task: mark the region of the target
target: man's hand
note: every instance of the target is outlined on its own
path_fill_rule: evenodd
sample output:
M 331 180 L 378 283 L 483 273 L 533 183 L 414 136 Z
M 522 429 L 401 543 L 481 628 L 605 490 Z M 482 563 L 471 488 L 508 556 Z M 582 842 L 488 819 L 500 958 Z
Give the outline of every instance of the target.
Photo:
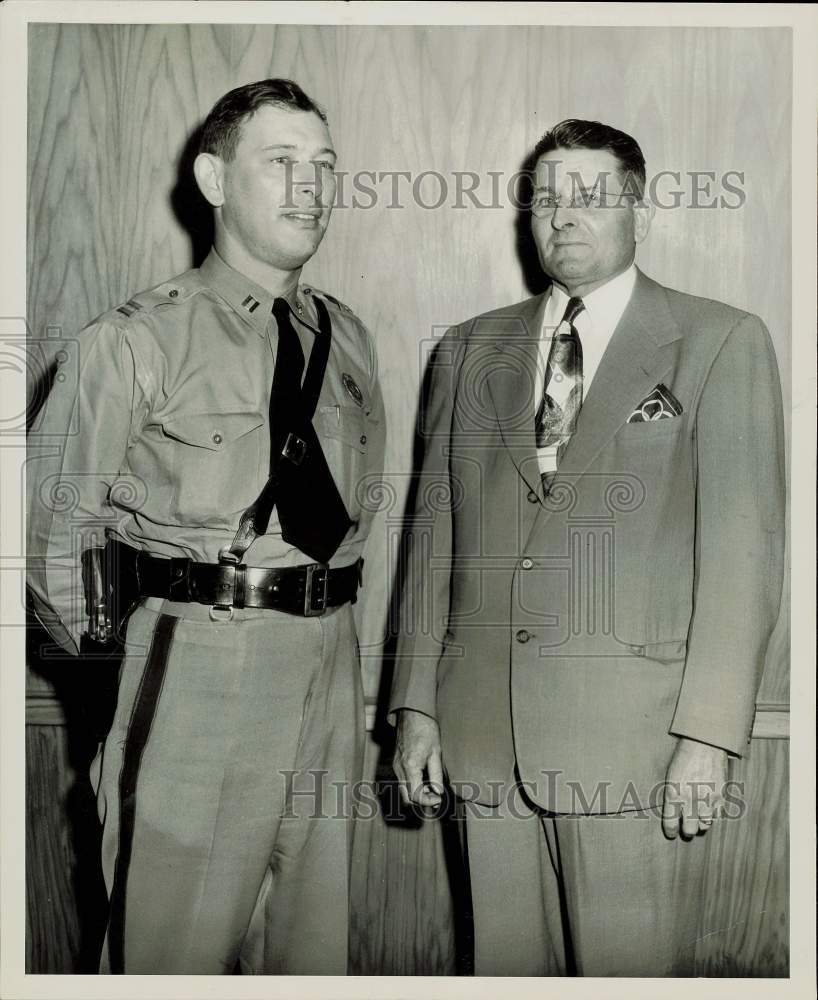
M 680 738 L 668 767 L 662 814 L 663 831 L 668 838 L 675 839 L 679 832 L 686 838 L 691 838 L 699 832 L 705 833 L 710 827 L 721 803 L 722 794 L 727 778 L 727 752 L 720 748 L 685 738 Z
M 399 781 L 399 791 L 402 801 L 407 805 L 412 801 L 423 806 L 435 807 L 441 805 L 443 789 L 443 773 L 439 729 L 436 720 L 424 713 L 403 708 L 399 713 L 393 768 Z M 424 781 L 424 769 L 429 777 Z

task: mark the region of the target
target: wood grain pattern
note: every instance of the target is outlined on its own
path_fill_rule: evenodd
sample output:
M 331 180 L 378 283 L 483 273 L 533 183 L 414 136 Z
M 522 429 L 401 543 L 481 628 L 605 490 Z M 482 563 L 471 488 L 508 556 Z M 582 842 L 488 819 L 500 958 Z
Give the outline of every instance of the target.
M 375 333 L 390 424 L 387 463 L 391 502 L 377 517 L 368 549 L 364 597 L 357 606 L 367 696 L 378 697 L 393 571 L 392 544 L 403 514 L 425 344 L 455 321 L 527 296 L 541 280 L 519 215 L 504 188 L 542 131 L 563 117 L 600 118 L 635 134 L 645 150 L 649 172 L 679 171 L 685 199 L 680 207 L 660 210 L 637 260 L 649 274 L 674 287 L 727 301 L 759 314 L 770 327 L 781 369 L 785 409 L 790 403 L 789 95 L 791 41 L 785 30 L 510 27 L 393 27 L 37 24 L 30 27 L 29 79 L 28 319 L 35 338 L 56 327 L 69 338 L 94 316 L 132 294 L 187 268 L 201 249 L 201 221 L 178 198 L 179 171 L 188 138 L 218 96 L 234 86 L 268 76 L 293 76 L 327 108 L 348 198 L 336 209 L 327 237 L 304 277 L 349 303 Z M 363 972 L 451 971 L 454 934 L 439 827 L 410 828 L 371 822 L 357 846 L 355 968 Z M 739 975 L 786 968 L 786 883 L 780 825 L 754 801 L 754 821 L 725 828 L 716 873 L 720 891 L 709 901 L 701 957 L 709 975 L 731 969 Z M 38 831 L 30 827 L 30 956 L 40 971 L 66 969 L 77 949 L 63 791 L 72 783 L 68 749 L 76 736 L 71 723 L 60 736 L 53 727 L 31 727 L 28 766 Z M 746 200 L 740 209 L 691 209 L 691 171 L 743 171 Z M 788 601 L 785 594 L 758 700 L 784 708 L 789 696 Z M 785 755 L 778 727 L 759 732 L 748 771 L 779 792 L 785 785 Z M 393 198 L 390 178 L 375 185 L 379 197 L 371 207 L 350 208 L 353 175 L 390 171 L 401 197 Z M 468 197 L 456 198 L 457 172 L 477 175 L 479 201 L 489 202 L 494 175 L 501 181 L 498 207 L 476 208 Z M 399 171 L 428 175 L 421 194 L 428 205 L 444 183 L 447 197 L 437 210 L 416 203 Z M 42 712 L 48 703 L 49 685 L 32 681 Z
M 32 972 L 42 968 L 55 973 L 73 971 L 78 949 L 79 923 L 74 895 L 70 880 L 70 852 L 67 847 L 65 833 L 66 825 L 61 814 L 65 778 L 70 775 L 60 754 L 65 734 L 59 729 L 51 727 L 26 727 L 27 758 L 37 765 L 29 774 L 27 789 L 27 818 L 26 841 L 27 867 L 27 924 L 26 947 L 27 969 Z
M 381 812 L 358 820 L 355 833 L 352 890 L 350 905 L 350 975 L 447 975 L 456 972 L 454 916 L 446 856 L 440 824 L 403 818 L 394 782 L 377 765 L 380 748 L 369 740 L 366 753 L 365 774 L 368 781 L 380 779 Z
M 352 28 L 285 26 L 33 25 L 30 46 L 29 321 L 37 337 L 55 325 L 70 337 L 96 313 L 190 265 L 193 243 L 170 202 L 185 141 L 217 97 L 231 87 L 269 75 L 293 75 L 327 107 L 349 196 L 335 214 L 327 238 L 304 276 L 352 304 L 377 335 L 390 427 L 388 465 L 395 491 L 392 515 L 402 513 L 425 341 L 459 319 L 525 296 L 537 270 L 519 236 L 519 219 L 503 188 L 545 127 L 564 116 L 599 117 L 634 133 L 644 147 L 650 172 L 679 171 L 685 200 L 679 208 L 660 210 L 639 258 L 647 272 L 676 287 L 728 301 L 758 313 L 769 325 L 778 354 L 788 409 L 790 368 L 788 186 L 789 118 L 769 96 L 789 93 L 789 37 L 782 29 L 764 33 L 708 29 L 442 28 Z M 376 521 L 368 557 L 369 590 L 359 607 L 368 693 L 377 692 L 391 574 L 386 511 Z M 731 169 L 744 172 L 746 203 L 738 210 L 692 210 L 690 171 L 715 171 L 718 178 Z M 429 205 L 445 189 L 445 203 L 435 211 L 413 202 L 409 182 L 384 180 L 373 207 L 351 208 L 352 177 L 362 171 L 430 173 L 418 195 Z M 787 600 L 761 687 L 763 701 L 787 701 Z M 477 174 L 479 203 L 490 203 L 491 171 L 502 175 L 500 206 L 481 210 L 457 190 L 457 171 Z M 659 189 L 668 204 L 674 184 Z
M 80 746 L 64 726 L 27 725 L 26 733 L 26 971 L 31 972 L 65 973 L 96 972 L 105 916 L 105 896 L 99 864 L 99 836 L 95 805 L 86 772 L 92 748 Z
M 743 785 L 743 791 L 734 797 L 744 800 L 746 811 L 740 818 L 719 821 L 709 834 L 707 888 L 697 949 L 697 974 L 707 976 L 738 977 L 759 976 L 772 977 L 789 975 L 788 883 L 789 879 L 788 794 L 789 757 L 787 741 L 778 740 L 753 741 L 750 757 L 737 763 L 731 779 Z

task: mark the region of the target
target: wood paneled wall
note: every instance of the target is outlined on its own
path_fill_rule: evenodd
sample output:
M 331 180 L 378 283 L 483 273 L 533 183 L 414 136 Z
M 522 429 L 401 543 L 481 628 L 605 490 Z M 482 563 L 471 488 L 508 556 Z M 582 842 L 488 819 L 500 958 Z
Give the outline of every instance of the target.
M 650 276 L 684 290 L 726 301 L 760 314 L 770 328 L 779 359 L 786 410 L 790 400 L 790 137 L 791 39 L 787 29 L 483 27 L 389 27 L 39 24 L 30 26 L 29 97 L 28 318 L 33 337 L 71 336 L 92 317 L 138 291 L 187 268 L 200 248 L 179 174 L 186 142 L 215 100 L 233 86 L 270 76 L 293 77 L 328 110 L 346 196 L 304 277 L 349 303 L 376 334 L 389 421 L 388 473 L 394 500 L 377 518 L 367 557 L 368 587 L 360 608 L 366 690 L 373 702 L 378 695 L 392 573 L 391 541 L 401 524 L 425 342 L 455 321 L 528 295 L 541 281 L 506 185 L 537 138 L 555 121 L 572 116 L 605 120 L 638 137 L 650 172 L 677 171 L 680 183 L 667 177 L 658 193 L 670 205 L 674 189 L 683 191 L 680 207 L 661 209 L 637 260 Z M 780 832 L 771 825 L 782 812 L 758 811 L 758 836 L 743 843 L 724 837 L 726 863 L 718 869 L 730 910 L 707 916 L 731 931 L 709 936 L 707 970 L 779 971 L 786 966 L 783 925 L 770 926 L 785 913 L 786 869 Z M 396 945 L 395 913 L 382 898 L 369 901 L 373 938 L 356 960 L 362 972 L 424 971 L 423 962 L 451 972 L 449 945 L 423 939 L 447 924 L 445 892 L 438 887 L 424 896 L 434 920 L 414 911 L 411 944 Z M 399 910 L 441 865 L 436 832 L 372 828 L 370 863 L 381 867 Z M 760 700 L 785 709 L 788 696 L 787 599 L 766 668 Z M 717 197 L 725 172 L 739 171 L 745 199 L 739 208 L 694 208 L 693 171 L 714 173 Z M 767 742 L 749 765 L 752 780 L 785 795 L 785 746 Z M 58 751 L 53 739 L 32 734 L 29 779 L 33 796 Z M 375 182 L 362 171 L 428 173 L 415 203 L 407 180 Z M 477 175 L 476 197 L 485 206 L 496 183 L 500 204 L 481 208 L 457 193 L 457 173 Z M 350 208 L 355 175 L 378 196 L 357 192 L 359 208 Z M 31 807 L 54 810 L 55 786 Z M 775 897 L 758 920 L 759 893 Z M 34 929 L 46 917 L 31 903 Z M 368 748 L 374 773 L 377 746 Z M 441 207 L 428 208 L 445 192 Z

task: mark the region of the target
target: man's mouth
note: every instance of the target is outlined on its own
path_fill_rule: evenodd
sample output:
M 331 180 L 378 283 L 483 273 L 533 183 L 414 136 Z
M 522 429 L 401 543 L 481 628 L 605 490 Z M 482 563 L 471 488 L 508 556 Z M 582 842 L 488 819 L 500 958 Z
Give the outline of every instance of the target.
M 305 210 L 292 211 L 283 214 L 285 218 L 300 222 L 313 223 L 318 221 L 322 215 L 322 209 L 303 209 Z

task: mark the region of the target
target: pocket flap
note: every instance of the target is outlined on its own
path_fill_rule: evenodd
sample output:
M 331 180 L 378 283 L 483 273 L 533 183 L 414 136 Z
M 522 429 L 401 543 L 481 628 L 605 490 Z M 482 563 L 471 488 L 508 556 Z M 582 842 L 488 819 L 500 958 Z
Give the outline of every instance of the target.
M 661 662 L 675 662 L 683 660 L 686 654 L 686 639 L 682 639 L 627 646 L 632 655 L 642 656 L 649 659 Z
M 362 410 L 356 407 L 349 407 L 341 405 L 326 405 L 320 407 L 317 415 L 319 419 L 318 433 L 325 437 L 339 439 L 362 453 L 367 451 L 367 436 L 368 422 Z
M 165 434 L 184 443 L 216 451 L 221 450 L 227 445 L 264 424 L 265 417 L 257 412 L 237 412 L 235 413 L 210 413 L 182 414 L 169 418 L 162 422 L 162 427 Z

